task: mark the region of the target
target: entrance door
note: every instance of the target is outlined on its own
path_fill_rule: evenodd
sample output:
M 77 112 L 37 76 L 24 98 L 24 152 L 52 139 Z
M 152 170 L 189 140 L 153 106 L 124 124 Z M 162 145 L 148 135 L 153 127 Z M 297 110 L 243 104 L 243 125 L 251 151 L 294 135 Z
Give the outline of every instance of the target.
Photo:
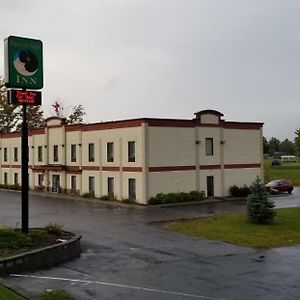
M 207 197 L 213 197 L 214 195 L 214 177 L 212 176 L 207 176 Z
M 60 176 L 58 175 L 53 175 L 52 178 L 52 191 L 55 192 L 59 192 L 60 188 Z

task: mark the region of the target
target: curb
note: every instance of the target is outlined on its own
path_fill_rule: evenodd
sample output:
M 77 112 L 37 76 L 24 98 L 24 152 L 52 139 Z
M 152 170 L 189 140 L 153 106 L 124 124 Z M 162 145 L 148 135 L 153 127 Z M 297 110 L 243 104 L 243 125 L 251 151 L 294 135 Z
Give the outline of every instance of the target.
M 37 298 L 36 296 L 20 287 L 12 283 L 9 283 L 4 280 L 5 279 L 0 278 L 0 284 L 2 285 L 16 294 L 21 297 L 25 299 L 26 300 L 36 300 Z
M 27 271 L 31 271 L 44 268 L 48 268 L 59 264 L 79 257 L 81 252 L 80 240 L 82 236 L 80 235 L 75 235 L 75 236 L 66 241 L 38 249 L 26 252 L 20 254 L 5 258 L 0 260 L 0 275 L 3 276 L 8 275 L 12 273 L 17 273 Z

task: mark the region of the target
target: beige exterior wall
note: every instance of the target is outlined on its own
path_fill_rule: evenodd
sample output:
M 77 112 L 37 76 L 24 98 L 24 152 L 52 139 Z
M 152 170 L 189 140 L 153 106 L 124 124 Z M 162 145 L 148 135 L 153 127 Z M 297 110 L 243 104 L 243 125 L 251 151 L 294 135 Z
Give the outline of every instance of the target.
M 149 193 L 150 197 L 155 197 L 159 193 L 182 192 L 188 192 L 196 190 L 195 183 L 195 171 L 172 171 L 168 172 L 150 172 L 149 177 Z
M 241 186 L 245 184 L 249 185 L 257 175 L 263 178 L 262 129 L 260 124 L 248 123 L 226 122 L 220 119 L 222 114 L 213 112 L 201 114 L 194 120 L 144 119 L 103 123 L 87 125 L 66 126 L 63 120 L 58 118 L 50 118 L 44 130 L 34 131 L 29 137 L 29 183 L 31 189 L 37 188 L 39 175 L 43 176 L 43 185 L 45 189 L 51 191 L 53 186 L 53 175 L 59 175 L 59 189 L 64 192 L 70 192 L 72 175 L 76 177 L 76 192 L 82 195 L 89 192 L 89 177 L 94 177 L 94 192 L 96 197 L 108 195 L 108 177 L 114 177 L 114 193 L 116 198 L 120 200 L 129 198 L 129 179 L 135 179 L 136 187 L 136 201 L 145 205 L 149 198 L 159 193 L 163 193 L 198 190 L 207 193 L 207 176 L 213 176 L 214 196 L 228 196 L 230 186 L 235 184 Z M 4 173 L 7 173 L 7 180 L 9 184 L 14 184 L 14 174 L 18 173 L 18 180 L 21 184 L 21 138 L 12 134 L 0 139 L 0 183 L 4 184 Z M 128 162 L 128 144 L 131 141 L 135 142 L 135 162 Z M 114 143 L 114 162 L 107 162 L 107 143 Z M 213 139 L 213 155 L 206 155 L 206 138 Z M 88 144 L 94 144 L 94 161 L 89 161 Z M 76 145 L 76 162 L 71 162 L 71 145 Z M 54 161 L 54 145 L 58 145 L 58 161 Z M 42 147 L 42 162 L 38 161 L 38 146 Z M 14 147 L 18 147 L 18 160 L 14 161 Z M 7 161 L 3 162 L 4 148 L 7 148 Z
M 261 159 L 261 146 L 259 142 L 260 140 L 260 130 L 253 130 L 249 129 L 245 130 L 241 129 L 224 129 L 224 138 L 225 142 L 224 147 L 225 148 L 224 153 L 224 164 L 231 164 L 260 163 Z
M 195 164 L 195 149 L 194 128 L 166 127 L 148 127 L 149 163 L 149 167 L 172 166 L 190 166 Z

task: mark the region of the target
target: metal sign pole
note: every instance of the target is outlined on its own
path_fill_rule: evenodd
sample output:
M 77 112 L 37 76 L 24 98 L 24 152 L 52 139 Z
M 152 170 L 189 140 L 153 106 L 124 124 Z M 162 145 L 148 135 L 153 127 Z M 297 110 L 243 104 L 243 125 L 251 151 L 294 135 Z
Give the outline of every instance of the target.
M 26 110 L 26 104 L 23 104 L 23 110 L 22 131 L 22 232 L 27 234 L 29 229 L 28 218 L 29 220 L 28 205 L 28 192 L 29 188 L 28 171 L 28 128 Z

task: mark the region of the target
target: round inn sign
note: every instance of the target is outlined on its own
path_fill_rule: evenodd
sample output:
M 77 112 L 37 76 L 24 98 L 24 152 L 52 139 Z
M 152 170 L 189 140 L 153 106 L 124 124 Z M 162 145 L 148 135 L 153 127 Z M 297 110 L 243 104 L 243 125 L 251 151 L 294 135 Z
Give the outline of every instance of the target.
M 5 83 L 8 88 L 40 89 L 43 87 L 43 46 L 41 41 L 39 40 L 13 36 L 10 36 L 4 40 L 5 68 Z

